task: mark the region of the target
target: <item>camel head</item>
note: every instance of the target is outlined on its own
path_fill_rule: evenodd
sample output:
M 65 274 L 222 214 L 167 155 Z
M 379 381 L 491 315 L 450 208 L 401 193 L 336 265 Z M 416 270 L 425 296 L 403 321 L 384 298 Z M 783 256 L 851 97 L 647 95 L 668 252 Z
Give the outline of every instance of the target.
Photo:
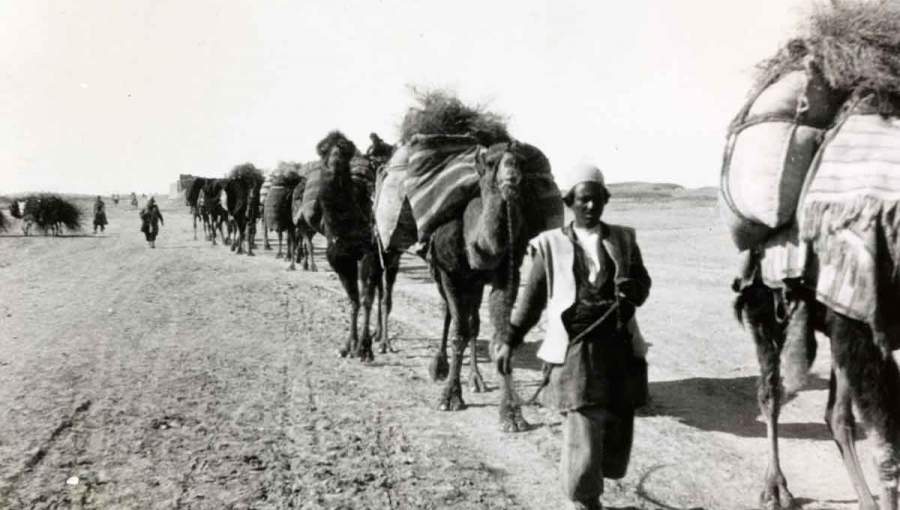
M 524 223 L 522 208 L 526 205 L 521 203 L 522 161 L 518 149 L 518 145 L 514 143 L 501 143 L 479 150 L 476 156 L 476 167 L 480 176 L 479 181 L 482 209 L 479 219 L 479 233 L 477 244 L 484 255 L 498 260 L 512 248 L 514 253 L 521 252 L 527 239 L 520 235 Z
M 338 130 L 329 132 L 317 145 L 316 149 L 326 169 L 335 176 L 349 178 L 350 174 L 350 163 L 357 151 L 354 143 Z
M 18 219 L 22 219 L 24 206 L 21 201 L 13 200 L 9 206 L 9 209 L 12 216 Z
M 499 193 L 500 197 L 505 201 L 516 202 L 519 198 L 520 185 L 522 181 L 522 157 L 518 151 L 518 144 L 514 142 L 496 144 L 485 150 L 480 151 L 476 157 L 477 167 L 481 176 L 480 182 L 482 195 Z

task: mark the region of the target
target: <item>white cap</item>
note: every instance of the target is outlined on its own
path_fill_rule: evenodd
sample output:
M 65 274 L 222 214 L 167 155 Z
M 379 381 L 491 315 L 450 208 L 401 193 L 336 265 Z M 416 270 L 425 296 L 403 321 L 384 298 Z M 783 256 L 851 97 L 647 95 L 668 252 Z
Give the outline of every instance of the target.
M 577 165 L 561 179 L 562 186 L 561 187 L 562 194 L 565 195 L 572 191 L 576 185 L 586 182 L 595 182 L 605 186 L 605 180 L 602 171 L 595 165 L 587 163 L 582 163 Z

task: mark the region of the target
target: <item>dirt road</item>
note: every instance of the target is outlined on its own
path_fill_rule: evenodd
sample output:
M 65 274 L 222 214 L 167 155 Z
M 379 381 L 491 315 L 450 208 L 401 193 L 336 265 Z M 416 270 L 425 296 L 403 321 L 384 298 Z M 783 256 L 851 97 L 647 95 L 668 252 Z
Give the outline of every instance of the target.
M 108 207 L 111 225 L 105 235 L 57 238 L 0 236 L 0 500 L 0 508 L 563 508 L 555 473 L 561 434 L 559 416 L 538 407 L 525 410 L 535 430 L 513 436 L 497 431 L 497 391 L 465 396 L 470 408 L 455 414 L 433 410 L 440 386 L 428 380 L 426 368 L 441 327 L 439 300 L 422 262 L 409 258 L 404 266 L 395 300 L 394 331 L 401 353 L 379 356 L 370 366 L 335 356 L 345 334 L 346 307 L 335 274 L 290 272 L 267 251 L 252 259 L 194 239 L 185 207 L 163 201 L 166 221 L 155 251 L 145 247 L 136 212 L 124 205 Z M 710 203 L 647 204 L 617 203 L 607 218 L 635 226 L 654 285 L 649 303 L 639 311 L 642 329 L 650 342 L 652 404 L 637 421 L 635 449 L 627 478 L 608 485 L 604 501 L 612 508 L 686 508 L 729 509 L 755 507 L 765 464 L 765 436 L 755 403 L 756 364 L 751 340 L 731 318 L 729 282 L 733 252 Z M 782 426 L 784 467 L 791 489 L 805 509 L 855 508 L 855 497 L 822 421 L 829 358 L 826 342 L 822 341 L 809 388 L 786 407 Z M 516 378 L 523 393 L 532 389 L 541 375 L 529 342 L 517 360 Z M 497 388 L 493 369 L 485 363 L 484 373 L 492 390 Z M 869 480 L 874 480 L 866 446 L 861 447 Z M 487 363 L 486 341 L 481 341 L 478 355 Z M 319 268 L 328 268 L 319 251 Z M 486 320 L 482 338 L 491 334 Z

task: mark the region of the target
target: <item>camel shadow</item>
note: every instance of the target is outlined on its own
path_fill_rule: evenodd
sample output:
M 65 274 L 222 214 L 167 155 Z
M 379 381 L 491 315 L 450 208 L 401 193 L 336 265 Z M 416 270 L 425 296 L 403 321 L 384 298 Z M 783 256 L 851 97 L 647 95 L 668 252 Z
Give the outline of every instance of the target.
M 674 381 L 651 382 L 649 386 L 650 403 L 638 411 L 639 416 L 658 417 L 672 417 L 689 426 L 708 431 L 724 432 L 742 437 L 755 438 L 766 437 L 765 425 L 761 420 L 757 400 L 757 376 L 732 378 L 691 378 Z M 795 423 L 785 422 L 779 423 L 779 437 L 828 441 L 833 438 L 823 422 Z M 813 376 L 802 391 L 827 389 L 829 382 L 825 379 Z M 823 413 L 825 403 L 823 398 Z

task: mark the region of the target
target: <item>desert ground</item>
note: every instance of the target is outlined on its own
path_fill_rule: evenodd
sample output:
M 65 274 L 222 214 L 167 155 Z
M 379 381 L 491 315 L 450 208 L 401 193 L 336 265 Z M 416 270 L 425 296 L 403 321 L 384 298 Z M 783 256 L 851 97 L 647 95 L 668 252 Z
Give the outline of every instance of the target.
M 406 256 L 397 287 L 392 330 L 399 353 L 378 355 L 371 365 L 336 356 L 346 332 L 347 305 L 337 279 L 324 259 L 321 237 L 317 238 L 319 273 L 286 271 L 286 264 L 261 248 L 253 259 L 194 238 L 188 211 L 180 200 L 161 200 L 165 222 L 155 251 L 143 241 L 136 209 L 106 200 L 110 224 L 104 235 L 21 236 L 16 221 L 0 243 L 0 508 L 506 508 L 565 509 L 556 474 L 561 436 L 559 415 L 542 407 L 525 408 L 532 431 L 505 435 L 498 430 L 496 374 L 487 357 L 488 321 L 484 320 L 477 354 L 490 390 L 480 395 L 463 390 L 469 408 L 452 414 L 434 409 L 442 383 L 430 382 L 426 368 L 442 331 L 441 303 L 423 261 Z M 706 195 L 622 195 L 609 206 L 605 220 L 634 226 L 653 282 L 650 299 L 637 313 L 650 347 L 651 404 L 638 416 L 631 464 L 626 479 L 608 483 L 604 501 L 609 509 L 756 509 L 766 463 L 765 429 L 755 399 L 757 366 L 751 338 L 735 321 L 731 307 L 735 253 L 713 201 Z M 804 509 L 855 509 L 856 498 L 822 419 L 830 361 L 827 340 L 819 338 L 819 352 L 808 387 L 786 406 L 782 416 L 782 460 L 790 489 Z M 517 355 L 515 377 L 521 394 L 530 394 L 540 380 L 540 364 L 533 355 L 541 333 L 537 330 Z M 867 443 L 860 449 L 870 486 L 875 480 Z

